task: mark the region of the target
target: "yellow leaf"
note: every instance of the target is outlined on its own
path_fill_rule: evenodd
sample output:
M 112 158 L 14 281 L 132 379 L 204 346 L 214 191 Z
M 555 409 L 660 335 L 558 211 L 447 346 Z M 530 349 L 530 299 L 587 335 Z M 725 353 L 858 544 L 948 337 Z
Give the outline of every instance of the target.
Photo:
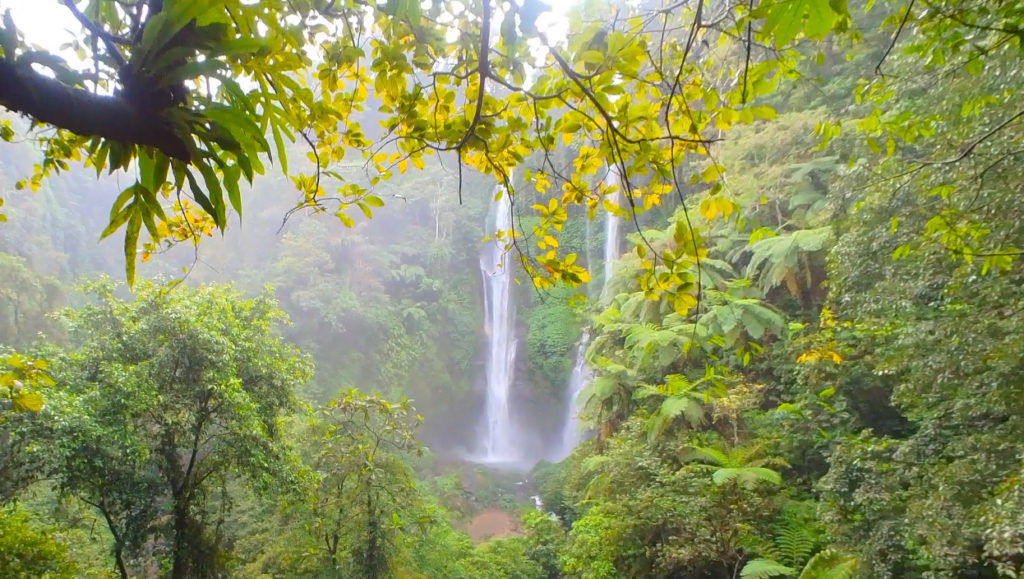
M 766 106 L 757 106 L 752 109 L 753 114 L 763 119 L 770 120 L 775 119 L 777 115 L 776 111 L 772 107 Z
M 715 205 L 718 211 L 722 213 L 726 217 L 730 215 L 733 211 L 733 203 L 730 201 L 722 197 L 717 197 L 715 200 Z
M 713 164 L 705 169 L 702 173 L 702 179 L 706 182 L 714 182 L 723 174 L 725 170 L 722 166 L 717 164 Z
M 406 170 L 408 165 L 408 160 L 406 159 L 402 159 L 398 164 L 399 173 L 403 175 Z
M 559 244 L 557 240 L 551 236 L 549 235 L 545 235 L 543 239 L 543 240 L 546 244 L 557 248 Z
M 20 411 L 28 411 L 37 412 L 41 411 L 44 403 L 42 396 L 37 393 L 24 393 L 13 398 L 12 402 L 15 410 Z
M 572 134 L 570 133 L 562 133 L 562 137 L 563 143 L 567 146 L 571 144 L 572 140 Z
M 714 219 L 717 214 L 718 210 L 716 204 L 710 199 L 705 199 L 700 203 L 699 210 L 701 214 L 709 221 Z

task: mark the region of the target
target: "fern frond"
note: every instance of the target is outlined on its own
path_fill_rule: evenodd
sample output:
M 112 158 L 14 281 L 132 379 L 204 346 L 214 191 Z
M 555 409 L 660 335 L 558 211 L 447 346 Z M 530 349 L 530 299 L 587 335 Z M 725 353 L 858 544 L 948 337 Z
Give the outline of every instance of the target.
M 753 459 L 762 453 L 766 446 L 766 442 L 752 442 L 735 447 L 730 454 L 734 464 L 738 466 L 745 465 L 749 465 Z
M 816 538 L 810 527 L 802 521 L 790 518 L 781 520 L 776 529 L 776 543 L 781 554 L 786 562 L 795 565 L 800 565 L 807 561 L 813 551 L 816 542 Z
M 832 230 L 830 226 L 795 231 L 782 235 L 762 239 L 749 247 L 751 258 L 747 266 L 747 276 L 759 279 L 762 290 L 767 291 L 781 284 L 797 266 L 799 256 L 804 253 L 812 253 L 826 248 L 832 237 Z
M 724 453 L 716 449 L 709 447 L 703 447 L 693 446 L 691 448 L 694 460 L 703 460 L 714 464 L 720 466 L 728 465 L 730 462 L 729 457 Z
M 618 387 L 618 382 L 613 378 L 609 376 L 599 376 L 586 385 L 579 393 L 577 405 L 589 412 L 595 409 L 606 400 L 612 396 Z
M 785 468 L 789 468 L 791 465 L 784 459 L 780 457 L 765 457 L 765 458 L 750 462 L 750 466 L 769 466 Z
M 796 575 L 797 570 L 772 560 L 766 559 L 753 559 L 744 566 L 740 573 L 741 579 L 767 579 L 778 576 L 791 576 Z
M 704 422 L 705 416 L 704 407 L 700 402 L 689 396 L 683 395 L 677 395 L 665 399 L 660 409 L 660 415 L 670 419 L 675 418 L 682 415 L 691 426 L 694 427 Z
M 712 480 L 718 485 L 723 485 L 734 480 L 739 484 L 745 488 L 752 488 L 761 482 L 767 482 L 778 485 L 782 482 L 781 475 L 775 471 L 766 468 L 754 467 L 735 467 L 733 468 L 722 468 L 715 471 L 712 476 Z
M 814 555 L 801 572 L 799 579 L 851 579 L 857 567 L 857 560 L 851 556 L 843 554 L 833 549 L 826 549 Z

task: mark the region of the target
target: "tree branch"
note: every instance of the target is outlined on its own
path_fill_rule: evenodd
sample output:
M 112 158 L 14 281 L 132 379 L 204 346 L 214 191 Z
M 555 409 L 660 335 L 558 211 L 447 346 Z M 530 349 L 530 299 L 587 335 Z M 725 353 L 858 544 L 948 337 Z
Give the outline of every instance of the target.
M 28 116 L 37 121 L 83 136 L 95 136 L 129 145 L 139 145 L 153 147 L 173 159 L 190 162 L 191 158 L 188 145 L 183 138 L 173 131 L 168 121 L 160 113 L 140 107 L 122 98 L 94 94 L 84 89 L 68 86 L 55 79 L 44 76 L 27 67 L 19 67 L 8 61 L 0 60 L 0 106 Z
M 486 82 L 490 75 L 489 52 L 489 44 L 491 13 L 490 0 L 483 0 L 483 19 L 481 24 L 480 43 L 477 71 L 479 75 L 479 85 L 474 116 L 466 132 L 454 148 L 458 151 L 467 143 L 470 137 L 475 135 L 475 130 L 481 119 L 483 104 L 486 91 Z
M 118 44 L 129 45 L 129 40 L 118 38 L 104 30 L 100 26 L 93 22 L 78 9 L 73 0 L 64 0 L 64 5 L 70 10 L 83 26 L 87 30 L 99 38 L 103 41 L 110 55 L 120 67 L 125 65 L 125 59 L 117 47 Z
M 911 0 L 907 6 L 906 11 L 894 35 L 890 44 L 876 66 L 874 71 L 880 76 L 884 76 L 881 68 L 884 62 L 888 57 L 894 48 L 902 32 L 908 21 L 916 0 Z

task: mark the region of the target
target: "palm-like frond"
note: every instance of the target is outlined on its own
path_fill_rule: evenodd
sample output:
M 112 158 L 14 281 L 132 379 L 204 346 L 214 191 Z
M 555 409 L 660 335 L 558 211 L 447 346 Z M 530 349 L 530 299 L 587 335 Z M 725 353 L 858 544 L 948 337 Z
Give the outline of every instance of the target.
M 696 427 L 704 423 L 705 419 L 705 409 L 701 401 L 693 396 L 687 394 L 685 395 L 678 395 L 669 397 L 664 400 L 660 409 L 658 416 L 664 420 L 665 426 L 677 417 L 682 416 L 691 427 Z M 660 430 L 655 435 L 660 434 Z
M 762 290 L 767 291 L 786 281 L 791 291 L 795 291 L 793 273 L 797 270 L 799 257 L 803 254 L 816 252 L 826 248 L 832 237 L 832 230 L 830 225 L 818 228 L 794 231 L 775 237 L 764 238 L 750 246 L 751 258 L 746 271 L 748 277 L 759 279 Z
M 702 460 L 717 466 L 730 466 L 730 461 L 729 456 L 717 449 L 710 447 L 704 447 L 694 446 L 690 448 L 692 460 Z
M 797 570 L 775 561 L 767 559 L 753 559 L 744 566 L 740 573 L 741 579 L 767 579 L 778 576 L 791 576 L 796 575 Z
M 768 468 L 758 467 L 735 467 L 731 468 L 721 468 L 715 471 L 712 476 L 712 480 L 718 485 L 723 485 L 734 480 L 741 486 L 749 489 L 754 487 L 761 482 L 768 482 L 776 485 L 781 484 L 782 480 L 781 475 L 777 472 Z
M 785 318 L 769 306 L 759 300 L 731 298 L 723 303 L 711 306 L 705 314 L 699 319 L 698 323 L 706 328 L 706 333 L 712 335 L 719 335 L 724 337 L 726 346 L 730 346 L 740 338 L 742 332 L 755 340 L 759 340 L 768 332 L 778 335 L 787 327 Z
M 781 476 L 777 471 L 761 466 L 769 460 L 757 456 L 765 450 L 765 443 L 740 445 L 730 448 L 726 452 L 712 447 L 698 446 L 692 446 L 689 450 L 689 456 L 683 459 L 702 461 L 715 468 L 711 478 L 716 485 L 723 485 L 733 481 L 745 488 L 752 488 L 762 482 L 768 482 L 774 484 L 781 484 L 782 480 Z
M 615 393 L 619 386 L 618 381 L 611 376 L 603 375 L 595 378 L 581 390 L 578 396 L 579 400 L 578 405 L 588 413 L 592 413 L 595 410 Z
M 857 567 L 856 559 L 832 549 L 826 549 L 813 556 L 805 566 L 798 579 L 851 579 Z
M 699 272 L 702 285 L 706 288 L 724 288 L 729 280 L 738 276 L 731 264 L 726 261 L 712 258 L 702 258 L 699 265 L 700 268 Z

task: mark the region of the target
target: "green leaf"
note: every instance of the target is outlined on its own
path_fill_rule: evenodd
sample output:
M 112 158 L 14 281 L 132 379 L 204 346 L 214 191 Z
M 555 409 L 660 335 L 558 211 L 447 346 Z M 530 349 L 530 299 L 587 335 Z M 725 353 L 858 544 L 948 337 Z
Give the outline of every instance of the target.
M 239 181 L 241 177 L 241 168 L 237 165 L 230 165 L 224 171 L 224 178 L 223 183 L 228 192 L 228 196 L 232 207 L 237 214 L 239 219 L 239 223 L 241 223 L 242 217 L 242 208 L 241 197 L 239 187 Z
M 215 214 L 215 209 L 209 198 L 199 185 L 195 177 L 190 170 L 186 170 L 185 174 L 190 186 L 190 189 L 194 199 L 200 206 L 205 211 L 211 216 Z
M 213 218 L 219 229 L 223 232 L 226 227 L 226 207 L 220 180 L 211 166 L 205 163 L 201 163 L 197 166 L 204 178 L 204 182 L 209 193 L 209 198 L 215 211 L 210 214 Z
M 772 6 L 770 11 L 765 19 L 762 33 L 773 36 L 775 48 L 779 49 L 784 47 L 795 38 L 803 24 L 803 17 L 807 9 L 808 2 L 817 0 L 778 0 Z
M 807 36 L 817 39 L 821 38 L 831 31 L 834 21 L 834 15 L 829 0 L 808 0 L 809 8 L 806 22 L 804 26 L 804 32 Z
M 277 121 L 271 120 L 271 128 L 277 152 L 279 162 L 280 162 L 283 173 L 287 174 L 288 172 L 287 157 L 284 142 Z
M 101 234 L 100 239 L 101 241 L 114 233 L 123 225 L 124 225 L 135 212 L 135 203 L 133 202 L 126 207 L 119 213 L 112 218 L 107 226 Z
M 136 271 L 138 240 L 142 224 L 142 219 L 138 210 L 133 211 L 128 223 L 125 236 L 124 247 L 126 274 L 127 281 L 129 288 L 134 286 Z

